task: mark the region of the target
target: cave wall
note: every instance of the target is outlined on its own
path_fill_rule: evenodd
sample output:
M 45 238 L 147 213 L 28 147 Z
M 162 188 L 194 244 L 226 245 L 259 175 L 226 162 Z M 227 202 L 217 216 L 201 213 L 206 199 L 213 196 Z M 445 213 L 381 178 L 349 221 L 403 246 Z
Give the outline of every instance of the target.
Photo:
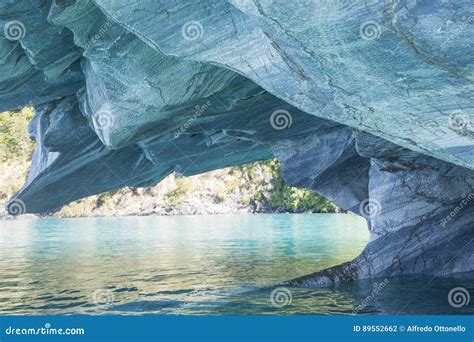
M 325 195 L 331 200 L 366 218 L 370 232 L 370 241 L 359 257 L 348 263 L 291 281 L 288 283 L 303 286 L 328 285 L 344 281 L 378 277 L 418 274 L 446 275 L 452 273 L 474 271 L 474 243 L 473 234 L 474 202 L 474 171 L 405 149 L 366 133 L 355 132 L 351 135 L 341 135 L 345 145 L 337 144 L 341 148 L 321 155 L 318 151 L 331 151 L 320 146 L 336 145 L 334 136 L 309 136 L 287 144 L 283 148 L 278 144 L 275 148 L 275 153 L 282 163 L 283 175 L 290 184 L 309 188 Z M 335 139 L 342 139 L 339 133 Z M 349 149 L 350 153 L 341 153 Z

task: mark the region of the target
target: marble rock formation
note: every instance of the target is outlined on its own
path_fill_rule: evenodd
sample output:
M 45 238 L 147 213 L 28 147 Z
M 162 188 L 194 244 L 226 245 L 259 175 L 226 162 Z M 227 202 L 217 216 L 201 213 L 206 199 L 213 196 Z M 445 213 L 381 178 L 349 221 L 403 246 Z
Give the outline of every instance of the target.
M 0 1 L 0 112 L 33 105 L 36 113 L 28 129 L 36 144 L 31 169 L 24 187 L 6 204 L 10 214 L 49 212 L 77 199 L 126 186 L 137 187 L 153 186 L 174 170 L 187 176 L 228 166 L 276 157 L 281 161 L 285 181 L 294 186 L 313 189 L 342 207 L 367 218 L 372 240 L 356 260 L 288 283 L 309 286 L 355 279 L 416 273 L 447 274 L 473 270 L 474 172 L 474 56 L 473 52 L 474 4 L 471 0 L 404 0 L 394 1 L 310 0 L 132 1 L 108 0 Z

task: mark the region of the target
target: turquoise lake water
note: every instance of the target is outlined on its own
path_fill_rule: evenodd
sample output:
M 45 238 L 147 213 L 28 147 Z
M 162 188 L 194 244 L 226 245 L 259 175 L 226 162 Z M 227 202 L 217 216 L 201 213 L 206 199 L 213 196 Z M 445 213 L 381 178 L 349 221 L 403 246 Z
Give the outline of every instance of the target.
M 473 313 L 472 306 L 454 309 L 447 303 L 447 294 L 453 286 L 464 286 L 472 291 L 474 282 L 472 275 L 445 279 L 428 276 L 391 279 L 376 296 L 369 297 L 374 288 L 382 283 L 383 279 L 324 289 L 281 288 L 276 285 L 283 281 L 308 274 L 352 259 L 361 252 L 369 238 L 365 220 L 352 215 L 342 214 L 241 214 L 234 215 L 57 219 L 24 219 L 0 221 L 0 314 L 296 314 L 460 314 Z

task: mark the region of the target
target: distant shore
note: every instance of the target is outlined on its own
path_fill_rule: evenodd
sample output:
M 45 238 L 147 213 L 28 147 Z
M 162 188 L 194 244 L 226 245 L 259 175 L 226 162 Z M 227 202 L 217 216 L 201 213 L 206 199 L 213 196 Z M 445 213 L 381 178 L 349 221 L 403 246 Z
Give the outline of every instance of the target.
M 194 203 L 183 203 L 175 206 L 163 204 L 158 206 L 154 205 L 148 210 L 140 211 L 141 206 L 137 205 L 136 207 L 125 210 L 107 211 L 96 210 L 86 214 L 77 214 L 69 215 L 60 211 L 54 213 L 36 214 L 24 214 L 20 216 L 10 216 L 3 206 L 0 210 L 0 220 L 5 220 L 21 218 L 68 218 L 91 217 L 105 217 L 138 216 L 169 216 L 192 215 L 211 215 L 234 214 L 256 214 L 260 213 L 271 214 L 279 214 L 290 213 L 294 214 L 305 213 L 341 213 L 345 212 L 337 208 L 333 211 L 327 211 L 323 212 L 314 210 L 308 210 L 303 207 L 299 208 L 287 208 L 283 207 L 273 208 L 267 203 L 253 203 L 245 207 L 234 203 L 237 206 L 233 207 L 228 203 L 200 203 L 199 207 Z

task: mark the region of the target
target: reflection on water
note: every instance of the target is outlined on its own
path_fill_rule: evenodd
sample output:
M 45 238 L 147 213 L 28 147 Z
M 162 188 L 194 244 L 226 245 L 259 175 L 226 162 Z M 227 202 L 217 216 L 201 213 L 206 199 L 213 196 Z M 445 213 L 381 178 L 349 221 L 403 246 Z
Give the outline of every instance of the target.
M 340 314 L 361 315 L 450 315 L 474 315 L 474 303 L 457 308 L 450 307 L 448 300 L 448 294 L 451 289 L 462 285 L 472 295 L 474 291 L 474 273 L 471 272 L 448 278 L 439 278 L 431 276 L 409 276 L 394 278 L 377 279 L 370 281 L 363 281 L 358 284 L 347 284 L 338 286 L 334 288 L 320 289 L 289 288 L 291 295 L 291 301 L 286 301 L 286 305 L 282 309 L 268 303 L 273 289 L 260 289 L 247 293 L 243 296 L 233 296 L 222 311 L 229 314 L 329 314 L 336 315 Z M 200 306 L 208 314 L 216 310 L 204 303 Z M 374 295 L 373 288 L 378 288 L 385 280 L 388 284 Z
M 455 280 L 432 279 L 421 295 L 417 291 L 428 281 L 424 278 L 391 280 L 385 289 L 361 308 L 360 304 L 372 290 L 373 284 L 347 285 L 332 289 L 290 289 L 290 301 L 283 306 L 270 302 L 274 284 L 352 259 L 361 251 L 369 238 L 364 220 L 344 214 L 279 215 L 226 215 L 208 216 L 51 219 L 0 221 L 0 314 L 140 314 L 149 313 L 172 314 L 284 314 L 303 313 L 332 314 L 351 313 L 358 304 L 360 314 L 397 313 L 415 313 L 417 309 L 427 313 L 452 312 L 445 299 L 451 285 L 472 284 L 468 276 Z M 452 313 L 462 313 L 470 308 L 462 308 Z

